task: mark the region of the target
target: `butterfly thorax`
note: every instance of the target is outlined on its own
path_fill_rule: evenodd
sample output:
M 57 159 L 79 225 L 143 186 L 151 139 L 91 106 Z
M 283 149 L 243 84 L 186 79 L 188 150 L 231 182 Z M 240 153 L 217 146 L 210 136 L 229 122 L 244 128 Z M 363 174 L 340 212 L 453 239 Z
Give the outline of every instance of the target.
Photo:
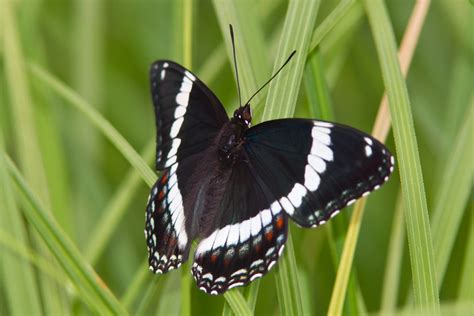
M 252 118 L 251 114 L 250 105 L 246 103 L 246 105 L 237 109 L 229 122 L 224 125 L 219 136 L 218 145 L 218 150 L 219 160 L 225 164 L 231 166 L 241 157 L 242 147 L 245 142 L 243 135 L 246 130 L 250 127 Z

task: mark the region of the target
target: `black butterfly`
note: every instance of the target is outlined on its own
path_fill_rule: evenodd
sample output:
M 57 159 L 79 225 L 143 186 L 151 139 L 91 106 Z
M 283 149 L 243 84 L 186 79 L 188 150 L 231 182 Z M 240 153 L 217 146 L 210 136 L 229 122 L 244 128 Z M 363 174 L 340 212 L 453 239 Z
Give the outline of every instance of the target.
M 150 69 L 151 89 L 156 117 L 157 137 L 156 167 L 162 174 L 152 189 L 147 205 L 145 234 L 148 248 L 149 266 L 154 273 L 165 273 L 180 266 L 188 257 L 192 241 L 199 238 L 192 268 L 192 273 L 200 289 L 211 294 L 220 294 L 233 287 L 245 285 L 268 272 L 281 256 L 287 236 L 288 217 L 303 227 L 313 227 L 321 225 L 337 214 L 341 209 L 378 188 L 386 181 L 393 170 L 394 159 L 385 146 L 367 134 L 344 125 L 309 119 L 283 119 L 267 121 L 250 128 L 252 117 L 249 101 L 235 111 L 233 117 L 229 119 L 220 101 L 194 74 L 173 61 L 156 61 Z

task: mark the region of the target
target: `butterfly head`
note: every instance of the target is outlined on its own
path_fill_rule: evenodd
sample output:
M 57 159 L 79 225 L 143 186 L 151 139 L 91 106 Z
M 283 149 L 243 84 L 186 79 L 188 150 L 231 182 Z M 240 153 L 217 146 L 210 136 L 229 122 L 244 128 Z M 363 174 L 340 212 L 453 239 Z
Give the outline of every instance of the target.
M 248 102 L 247 104 L 243 106 L 238 108 L 234 113 L 233 118 L 232 120 L 237 123 L 245 127 L 249 127 L 251 126 L 252 114 L 251 110 L 250 105 Z

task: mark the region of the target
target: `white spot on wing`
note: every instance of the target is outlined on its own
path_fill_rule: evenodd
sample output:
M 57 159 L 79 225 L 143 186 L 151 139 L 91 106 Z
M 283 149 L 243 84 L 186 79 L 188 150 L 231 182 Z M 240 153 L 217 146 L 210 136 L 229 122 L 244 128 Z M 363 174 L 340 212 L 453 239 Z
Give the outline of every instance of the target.
M 305 168 L 304 180 L 304 184 L 307 189 L 311 191 L 316 191 L 319 186 L 320 182 L 320 178 L 319 176 L 312 167 L 308 164 Z
M 191 80 L 186 77 L 184 77 L 183 80 L 182 85 L 181 83 L 180 91 L 190 93 L 192 89 L 193 84 L 192 84 Z
M 316 126 L 326 127 L 331 128 L 335 126 L 332 123 L 319 121 L 315 121 L 314 124 Z
M 220 247 L 224 246 L 227 240 L 228 234 L 229 236 L 230 225 L 228 225 L 223 228 L 219 230 L 215 239 L 214 246 L 213 244 L 212 249 L 216 249 Z
M 239 241 L 239 224 L 233 224 L 235 225 L 231 225 L 230 228 L 229 234 L 226 243 L 226 245 L 236 245 Z
M 185 71 L 185 75 L 190 79 L 192 80 L 190 81 L 195 81 L 196 79 L 194 75 L 188 71 Z
M 308 163 L 312 166 L 314 170 L 320 174 L 324 172 L 326 169 L 326 163 L 324 160 L 317 156 L 313 155 L 308 155 Z
M 231 277 L 237 276 L 238 275 L 247 273 L 247 269 L 240 269 L 231 274 Z
M 263 227 L 264 227 L 271 223 L 272 219 L 271 213 L 269 209 L 266 209 L 262 211 L 261 210 L 261 214 L 260 212 Z
M 178 134 L 181 127 L 183 123 L 184 118 L 183 117 L 176 119 L 173 123 L 170 132 L 170 136 L 171 138 L 175 138 Z
M 279 200 L 280 202 L 280 203 L 286 212 L 287 213 L 290 215 L 292 215 L 294 212 L 294 208 L 290 201 L 289 201 L 287 197 L 283 197 Z
M 188 106 L 189 98 L 189 93 L 187 92 L 181 92 L 176 95 L 176 103 L 182 106 L 186 107 Z M 175 115 L 176 117 L 176 114 Z
M 207 279 L 211 281 L 213 280 L 213 275 L 211 273 L 207 273 L 201 276 L 203 277 L 200 278 L 204 279 Z
M 296 183 L 291 191 L 288 195 L 288 198 L 294 206 L 294 207 L 299 208 L 297 207 L 301 206 L 303 197 L 307 194 L 307 189 L 302 185 L 298 183 Z
M 270 206 L 273 215 L 275 215 L 282 211 L 280 210 L 282 209 L 280 203 L 278 201 L 274 201 L 271 205 L 271 208 Z
M 254 216 L 256 217 L 251 218 L 251 232 L 252 236 L 254 236 L 258 235 L 261 229 L 262 225 L 260 217 L 260 215 Z
M 373 143 L 372 139 L 368 138 L 369 137 L 364 137 L 365 142 L 370 146 L 374 145 L 373 144 Z
M 264 263 L 265 262 L 261 259 L 259 259 L 253 262 L 252 263 L 250 266 L 252 268 L 256 266 L 258 266 Z
M 315 127 L 313 128 L 312 129 L 312 138 L 317 140 L 321 143 L 328 146 L 329 145 L 331 144 L 331 139 L 329 135 L 329 132 L 330 130 L 326 128 Z
M 312 147 L 311 150 L 311 154 L 319 157 L 327 161 L 333 161 L 334 157 L 333 156 L 333 151 L 327 146 L 320 142 L 316 139 L 313 139 Z
M 200 242 L 196 251 L 196 256 L 197 256 L 203 253 L 211 250 L 218 232 L 216 229 L 209 237 L 208 237 L 204 239 Z
M 251 231 L 251 219 L 247 219 L 240 224 L 239 230 L 240 242 L 244 242 L 245 241 L 250 237 Z
M 177 157 L 176 156 L 172 156 L 174 157 L 170 157 L 167 161 L 166 160 L 165 167 L 168 167 L 172 165 L 177 161 Z
M 181 143 L 181 139 L 179 138 L 174 138 L 172 142 L 170 151 L 168 153 L 168 159 L 173 156 L 177 154 L 177 149 L 178 151 L 179 146 Z
M 250 281 L 252 281 L 263 276 L 262 275 L 261 273 L 258 273 L 254 274 L 254 275 L 250 277 Z
M 370 157 L 372 154 L 372 150 L 370 146 L 368 145 L 366 145 L 365 148 L 365 153 L 366 157 Z
M 231 284 L 228 288 L 228 289 L 232 289 L 232 288 L 244 285 L 244 283 L 242 282 L 237 282 L 233 284 Z
M 178 118 L 184 116 L 184 115 L 186 112 L 186 107 L 181 105 L 179 106 L 175 109 L 174 116 L 174 118 Z

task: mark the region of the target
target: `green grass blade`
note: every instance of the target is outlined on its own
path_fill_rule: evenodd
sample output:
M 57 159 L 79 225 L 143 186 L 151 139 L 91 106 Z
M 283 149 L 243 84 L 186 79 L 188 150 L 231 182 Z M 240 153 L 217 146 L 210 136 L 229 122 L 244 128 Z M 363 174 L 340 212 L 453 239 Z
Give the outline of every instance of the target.
M 437 268 L 436 273 L 437 278 L 441 284 L 443 280 L 460 226 L 471 190 L 473 170 L 472 139 L 472 124 L 474 117 L 474 108 L 472 102 L 467 111 L 464 121 L 452 147 L 446 168 L 440 180 L 442 184 L 436 197 L 435 206 L 432 218 L 433 243 L 436 247 L 434 254 L 435 263 Z
M 31 182 L 33 187 L 37 190 L 41 199 L 46 205 L 50 205 L 50 199 L 43 160 L 38 139 L 33 103 L 31 98 L 29 84 L 26 74 L 23 51 L 17 26 L 16 17 L 14 10 L 14 5 L 12 1 L 4 1 L 2 4 L 3 14 L 2 19 L 4 30 L 5 64 L 5 72 L 7 80 L 9 93 L 11 99 L 10 106 L 14 125 L 22 128 L 14 128 L 15 144 L 17 148 L 19 164 L 25 175 Z M 57 286 L 48 279 L 40 275 L 40 280 L 39 285 L 41 289 L 43 307 L 47 314 L 64 314 L 66 309 L 64 295 Z M 33 235 L 36 245 L 42 253 L 46 253 L 46 250 L 39 240 L 38 236 Z
M 318 26 L 313 34 L 309 48 L 310 53 L 314 51 L 328 33 L 343 19 L 345 18 L 346 14 L 350 11 L 352 7 L 356 2 L 355 0 L 341 0 L 334 10 L 326 17 L 322 23 Z
M 162 298 L 162 302 L 169 300 L 173 300 L 176 302 L 181 301 L 179 312 L 181 316 L 186 316 L 191 315 L 191 284 L 192 280 L 189 272 L 190 268 L 190 263 L 188 262 L 184 263 L 181 272 L 181 282 L 180 293 L 172 293 L 165 289 L 166 293 L 165 294 L 166 296 Z M 179 8 L 183 13 L 183 17 L 181 21 L 183 30 L 183 58 L 184 66 L 192 70 L 192 48 L 193 50 L 192 41 L 193 9 L 191 0 L 184 0 Z M 171 309 L 169 312 L 159 314 L 171 314 Z M 169 295 L 171 297 L 165 297 Z M 176 295 L 178 299 L 176 301 Z
M 247 1 L 238 2 L 226 0 L 214 0 L 213 3 L 218 18 L 221 31 L 223 35 L 225 47 L 227 48 L 227 53 L 228 59 L 233 69 L 233 58 L 232 47 L 229 32 L 229 24 L 233 25 L 236 49 L 236 55 L 243 103 L 256 91 L 261 83 L 269 74 L 270 69 L 266 53 L 267 49 L 260 25 L 256 13 L 248 8 L 253 4 Z M 254 103 L 257 103 L 257 98 Z
M 253 314 L 243 296 L 240 292 L 236 291 L 229 291 L 224 293 L 224 297 L 229 305 L 236 315 L 251 315 Z
M 383 285 L 381 305 L 381 311 L 386 312 L 393 312 L 396 308 L 400 283 L 401 270 L 402 266 L 403 252 L 406 237 L 405 232 L 403 212 L 403 201 L 400 193 L 395 207 L 394 217 L 392 225 L 392 230 L 390 236 L 390 243 L 388 247 L 388 253 L 386 261 L 385 272 L 383 281 Z
M 149 314 L 148 310 L 147 310 L 154 300 L 158 295 L 157 294 L 162 284 L 163 283 L 161 278 L 153 278 L 148 284 L 147 288 L 145 292 L 142 296 L 137 309 L 134 313 L 134 314 L 139 315 L 145 315 Z
M 112 235 L 116 230 L 118 225 L 125 215 L 127 208 L 138 188 L 141 179 L 139 174 L 133 167 L 124 177 L 123 181 L 114 195 L 109 201 L 91 233 L 85 252 L 85 256 L 91 265 L 95 264 L 103 252 Z M 155 141 L 151 141 L 145 148 L 142 154 L 145 161 L 150 161 L 155 153 Z
M 319 1 L 291 1 L 286 16 L 274 68 L 275 70 L 279 68 L 293 50 L 297 52 L 290 65 L 281 75 L 274 79 L 274 81 L 270 86 L 262 119 L 264 121 L 284 117 L 292 117 L 294 112 L 302 77 L 311 34 L 314 26 L 319 6 Z M 280 306 L 280 312 L 283 314 L 303 314 L 298 274 L 291 237 L 289 236 L 285 253 L 278 264 L 276 280 L 277 286 L 277 290 Z
M 300 86 L 307 54 L 309 44 L 310 36 L 314 27 L 320 1 L 311 0 L 302 2 L 296 1 L 291 1 L 286 16 L 283 31 L 274 65 L 275 72 L 287 58 L 292 51 L 296 50 L 297 52 L 290 65 L 282 74 L 275 78 L 270 86 L 262 119 L 264 121 L 272 119 L 293 116 Z
M 61 286 L 64 287 L 64 290 L 71 290 L 67 288 L 67 279 L 65 275 L 54 267 L 43 257 L 31 248 L 30 248 L 25 245 L 20 243 L 17 238 L 7 233 L 6 234 L 4 230 L 0 230 L 0 247 L 2 247 L 7 251 L 14 255 L 23 262 L 27 262 L 32 265 L 33 265 L 43 274 L 47 276 Z M 15 287 L 19 281 L 20 283 L 21 278 L 15 277 Z M 39 309 L 37 313 L 41 313 L 41 309 Z M 10 274 L 13 270 L 9 270 Z M 25 306 L 20 307 L 25 309 Z M 20 293 L 27 293 L 24 291 Z
M 151 187 L 154 183 L 156 179 L 156 175 L 152 170 L 140 156 L 117 130 L 98 112 L 78 94 L 45 70 L 39 66 L 32 64 L 31 69 L 33 74 L 66 100 L 77 109 L 89 118 L 94 125 L 107 137 L 135 169 L 139 171 L 141 176 L 147 184 Z
M 304 80 L 305 78 L 305 89 L 308 100 L 310 111 L 312 117 L 330 121 L 334 121 L 334 116 L 329 98 L 329 93 L 324 74 L 320 49 L 316 49 L 310 55 L 305 67 Z M 342 251 L 342 242 L 345 236 L 346 225 L 344 225 L 342 220 L 347 218 L 347 214 L 345 213 L 336 221 L 328 223 L 325 227 L 327 230 L 330 247 L 332 253 L 334 268 L 336 270 L 339 263 Z M 346 306 L 350 314 L 357 314 L 361 306 L 358 299 L 362 297 L 357 286 L 357 282 L 354 272 L 350 277 L 347 292 Z M 338 242 L 336 242 L 335 236 L 338 236 Z
M 6 295 L 9 313 L 13 315 L 37 315 L 42 314 L 42 309 L 40 303 L 39 293 L 37 289 L 37 284 L 33 269 L 28 262 L 6 251 L 2 251 L 0 263 L 0 268 L 4 277 L 0 282 Z M 26 232 L 15 198 L 14 192 L 4 156 L 0 154 L 0 234 L 9 234 L 13 240 L 21 245 L 27 244 L 28 240 Z M 0 128 L 0 152 L 4 151 L 3 135 Z M 29 304 L 23 304 L 26 300 Z
M 439 314 L 439 300 L 432 241 L 429 223 L 424 186 L 421 171 L 420 161 L 410 108 L 410 104 L 406 86 L 399 66 L 393 31 L 384 5 L 380 0 L 364 2 L 375 41 L 390 106 L 395 142 L 396 143 L 405 213 L 410 251 L 416 305 L 421 308 L 430 308 L 433 313 Z
M 466 244 L 466 253 L 464 259 L 461 275 L 461 278 L 458 295 L 458 299 L 462 301 L 469 301 L 474 302 L 474 282 L 472 282 L 472 268 L 474 265 L 474 226 L 472 220 L 471 223 Z M 470 203 L 471 211 L 473 208 L 472 202 Z
M 318 118 L 324 120 L 333 120 L 334 116 L 330 102 L 330 98 L 322 65 L 320 49 L 316 49 L 313 53 L 309 55 L 308 60 L 305 66 L 304 75 L 305 90 L 308 100 L 310 115 L 313 118 Z
M 447 302 L 440 305 L 441 316 L 442 315 L 460 316 L 471 315 L 474 308 L 474 302 L 470 301 L 461 301 L 457 302 Z M 373 315 L 388 316 L 408 316 L 427 315 L 431 315 L 431 312 L 429 308 L 424 308 L 422 309 L 410 307 L 411 308 L 406 308 L 392 312 L 388 313 L 384 312 L 377 314 Z
M 233 66 L 233 56 L 231 43 L 229 33 L 229 24 L 233 25 L 236 49 L 236 54 L 242 97 L 242 102 L 245 102 L 249 96 L 258 89 L 259 82 L 263 81 L 265 76 L 269 73 L 268 58 L 266 58 L 266 47 L 260 24 L 256 15 L 249 7 L 253 3 L 245 1 L 237 2 L 225 0 L 215 0 L 213 3 L 219 22 L 222 34 L 224 34 L 224 43 L 227 50 L 228 59 Z M 254 311 L 256 297 L 258 293 L 259 281 L 251 283 L 252 294 L 247 299 L 250 305 L 245 308 Z M 226 304 L 223 311 L 224 316 L 231 313 Z M 228 293 L 237 293 L 240 300 L 241 293 L 237 290 Z M 237 311 L 232 307 L 233 312 L 238 315 Z M 227 300 L 229 307 L 231 303 Z
M 91 304 L 91 308 L 95 308 L 97 312 L 106 312 L 125 315 L 126 312 L 114 296 L 100 280 L 93 270 L 84 260 L 78 250 L 53 219 L 48 214 L 38 199 L 33 193 L 24 179 L 13 163 L 3 152 L 2 155 L 7 159 L 9 171 L 25 201 L 24 214 L 30 223 L 34 226 L 44 242 L 45 242 L 67 275 L 70 277 L 73 284 L 81 293 L 83 298 Z
M 147 280 L 152 278 L 152 274 L 150 272 L 148 268 L 149 266 L 147 258 L 139 267 L 134 275 L 131 282 L 129 282 L 129 287 L 128 285 L 127 290 L 120 300 L 124 306 L 127 310 L 131 310 L 132 306 L 136 299 L 140 294 L 140 292 L 145 286 Z

